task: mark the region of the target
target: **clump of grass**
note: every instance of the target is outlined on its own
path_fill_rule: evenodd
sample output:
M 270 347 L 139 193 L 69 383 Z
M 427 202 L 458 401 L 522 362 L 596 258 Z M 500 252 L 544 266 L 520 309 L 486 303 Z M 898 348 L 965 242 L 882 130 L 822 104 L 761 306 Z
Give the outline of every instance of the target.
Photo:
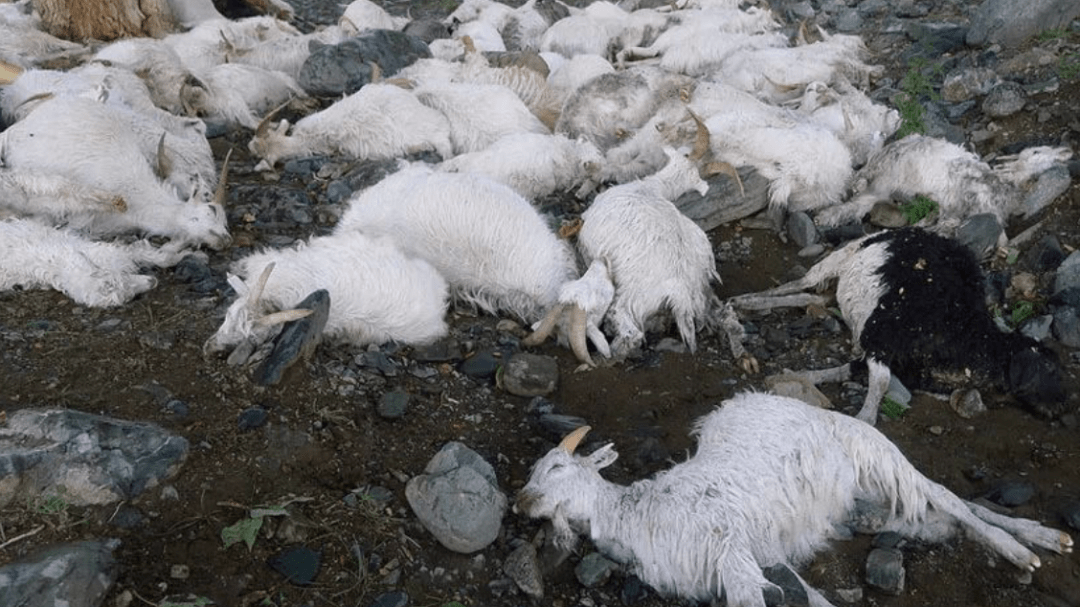
M 938 203 L 932 199 L 923 195 L 917 195 L 913 198 L 899 207 L 909 225 L 913 225 L 925 218 L 938 211 L 939 207 Z
M 887 396 L 884 396 L 881 402 L 880 410 L 883 415 L 890 419 L 895 420 L 903 416 L 908 407 L 898 402 Z
M 1062 56 L 1058 61 L 1057 71 L 1059 78 L 1065 81 L 1071 81 L 1080 78 L 1080 53 L 1074 52 Z
M 1036 311 L 1035 305 L 1032 301 L 1020 301 L 1013 305 L 1010 314 L 1010 322 L 1013 327 L 1017 327 L 1026 320 L 1034 316 Z
M 901 92 L 892 99 L 901 116 L 901 125 L 896 134 L 898 138 L 915 133 L 925 133 L 927 129 L 925 121 L 925 110 L 922 103 L 923 98 L 934 100 L 939 98 L 927 73 L 939 76 L 941 65 L 930 66 L 927 70 L 929 64 L 927 60 L 920 58 L 913 58 L 908 63 L 908 69 L 900 84 Z

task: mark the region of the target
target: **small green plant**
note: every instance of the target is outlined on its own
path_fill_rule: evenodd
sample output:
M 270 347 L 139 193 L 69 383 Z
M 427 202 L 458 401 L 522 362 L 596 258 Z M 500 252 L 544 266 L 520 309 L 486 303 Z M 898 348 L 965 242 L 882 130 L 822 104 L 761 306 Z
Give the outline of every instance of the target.
M 1010 322 L 1013 327 L 1017 327 L 1026 320 L 1035 315 L 1035 305 L 1032 301 L 1020 301 L 1013 305 L 1010 314 Z
M 59 495 L 46 495 L 36 499 L 33 507 L 37 513 L 50 516 L 55 515 L 64 515 L 70 506 L 69 502 Z
M 1038 41 L 1043 42 L 1058 39 L 1066 38 L 1068 35 L 1068 31 L 1063 28 L 1056 28 L 1042 31 L 1036 37 Z
M 909 201 L 903 204 L 900 208 L 909 225 L 913 225 L 934 213 L 938 210 L 939 206 L 937 202 L 923 195 L 917 195 Z
M 215 604 L 212 600 L 206 597 L 193 595 L 189 595 L 186 597 L 180 598 L 172 597 L 164 599 L 158 604 L 158 607 L 204 607 Z
M 890 419 L 895 420 L 903 416 L 908 407 L 898 402 L 887 396 L 884 396 L 881 402 L 880 410 L 883 415 Z
M 277 505 L 254 507 L 249 512 L 249 516 L 221 530 L 221 538 L 226 549 L 242 540 L 251 551 L 263 523 L 264 516 L 287 516 L 288 513 L 284 506 Z
M 1065 81 L 1072 81 L 1080 78 L 1080 53 L 1076 52 L 1061 56 L 1058 63 L 1057 70 L 1059 78 Z
M 901 116 L 901 125 L 897 132 L 898 139 L 913 133 L 925 133 L 927 128 L 925 122 L 925 110 L 922 103 L 923 97 L 935 100 L 939 98 L 927 73 L 928 72 L 935 77 L 939 76 L 942 68 L 938 65 L 929 66 L 929 62 L 921 58 L 913 58 L 908 63 L 908 70 L 900 83 L 901 93 L 895 96 L 893 100 Z

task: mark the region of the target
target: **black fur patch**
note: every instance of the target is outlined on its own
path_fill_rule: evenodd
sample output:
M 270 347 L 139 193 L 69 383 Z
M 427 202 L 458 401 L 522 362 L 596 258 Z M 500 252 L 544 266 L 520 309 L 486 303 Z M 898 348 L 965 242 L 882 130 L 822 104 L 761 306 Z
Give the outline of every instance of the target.
M 1040 381 L 1010 368 L 1010 360 L 1022 351 L 1047 352 L 1033 340 L 1016 333 L 1002 333 L 995 325 L 985 304 L 985 277 L 976 259 L 969 249 L 955 241 L 917 228 L 905 228 L 884 232 L 868 239 L 863 246 L 879 243 L 887 244 L 887 259 L 877 271 L 886 290 L 869 317 L 861 337 L 861 345 L 867 354 L 885 363 L 895 375 L 911 388 L 942 390 L 957 387 L 937 385 L 933 371 L 970 376 L 973 386 L 988 384 L 1010 391 L 1018 386 L 1023 388 L 1017 396 L 1040 400 L 1045 397 L 1031 383 Z M 1052 357 L 1045 366 L 1035 365 L 1050 376 L 1058 366 Z M 1038 410 L 1046 411 L 1047 406 L 1030 402 Z

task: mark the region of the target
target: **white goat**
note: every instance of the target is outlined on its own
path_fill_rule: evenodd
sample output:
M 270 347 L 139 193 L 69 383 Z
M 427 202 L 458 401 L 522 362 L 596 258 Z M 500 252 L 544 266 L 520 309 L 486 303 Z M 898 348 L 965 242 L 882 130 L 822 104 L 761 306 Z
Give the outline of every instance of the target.
M 186 115 L 221 121 L 228 127 L 242 126 L 251 129 L 257 128 L 261 117 L 276 107 L 292 99 L 307 99 L 307 93 L 286 73 L 244 64 L 229 63 L 216 66 L 202 73 L 197 83 L 186 84 L 181 91 L 181 99 Z
M 587 338 L 604 358 L 611 357 L 610 345 L 600 326 L 615 296 L 615 286 L 612 281 L 608 261 L 595 258 L 581 278 L 567 283 L 560 287 L 556 305 L 550 309 L 543 319 L 534 325 L 534 331 L 520 342 L 527 347 L 541 345 L 558 327 L 560 340 L 568 341 L 572 351 L 580 362 L 587 367 L 596 366 L 588 351 Z
M 362 31 L 370 29 L 386 29 L 400 31 L 412 20 L 408 17 L 396 17 L 391 15 L 384 9 L 370 0 L 353 0 L 345 9 L 339 20 L 339 25 L 347 35 L 354 35 Z
M 199 84 L 198 80 L 174 49 L 162 41 L 148 38 L 131 38 L 117 41 L 103 47 L 95 53 L 93 59 L 114 66 L 125 68 L 139 75 L 145 81 L 155 105 L 174 114 L 182 114 L 184 110 L 181 100 L 181 90 L 184 85 Z
M 66 224 L 70 217 L 90 212 L 95 213 L 124 212 L 128 207 L 123 198 L 113 192 L 101 190 L 72 179 L 62 173 L 50 174 L 34 169 L 0 168 L 0 208 L 18 216 L 39 218 L 55 225 Z
M 842 77 L 864 89 L 868 86 L 869 78 L 883 73 L 884 67 L 868 65 L 861 60 L 866 51 L 861 37 L 850 35 L 834 34 L 818 42 L 793 47 L 750 49 L 740 50 L 726 57 L 717 69 L 708 78 L 713 81 L 723 82 L 752 93 L 773 104 L 789 101 L 798 96 L 807 84 L 816 81 L 832 84 Z
M 0 23 L 0 60 L 24 68 L 30 68 L 52 60 L 78 58 L 89 51 L 86 46 L 58 38 L 36 28 L 21 24 Z
M 438 167 L 439 171 L 482 174 L 509 186 L 530 201 L 581 185 L 581 195 L 595 188 L 603 158 L 592 143 L 582 140 L 571 140 L 561 135 L 526 133 L 516 133 L 502 137 L 483 150 L 459 155 L 444 161 Z
M 302 118 L 290 129 L 289 121 L 283 119 L 275 128 L 269 124 L 272 114 L 267 116 L 258 126 L 249 146 L 251 153 L 263 159 L 255 169 L 270 170 L 280 160 L 310 154 L 339 154 L 356 159 L 386 159 L 424 151 L 435 151 L 445 158 L 452 156 L 451 126 L 441 112 L 426 106 L 411 92 L 390 84 L 369 83 L 356 92 L 321 111 Z
M 578 236 L 578 247 L 587 265 L 598 259 L 606 260 L 615 289 L 615 296 L 607 316 L 615 336 L 611 345 L 612 355 L 620 359 L 644 341 L 646 319 L 659 312 L 671 310 L 683 341 L 693 353 L 696 348 L 696 328 L 706 322 L 710 304 L 716 303 L 710 284 L 719 281 L 712 246 L 703 230 L 680 212 L 671 201 L 687 191 L 695 190 L 704 195 L 709 186 L 700 176 L 696 160 L 668 149 L 669 162 L 661 171 L 639 181 L 613 187 L 600 194 L 582 215 L 582 226 Z
M 1018 333 L 1002 333 L 995 325 L 984 303 L 985 279 L 978 262 L 967 246 L 919 228 L 903 228 L 865 237 L 836 250 L 813 266 L 802 278 L 760 293 L 736 296 L 727 301 L 737 308 L 766 309 L 783 305 L 804 305 L 808 300 L 784 301 L 789 297 L 837 278 L 836 300 L 858 350 L 864 353 L 869 371 L 868 390 L 858 418 L 873 425 L 894 370 L 910 387 L 934 389 L 953 388 L 940 382 L 942 375 L 964 377 L 966 383 L 985 383 L 1004 388 L 1034 410 L 1049 416 L 1061 412 L 1064 401 L 1060 367 L 1054 354 L 1030 338 Z M 836 369 L 808 372 L 812 376 L 842 379 L 850 372 L 846 365 Z
M 152 288 L 157 283 L 153 277 L 137 273 L 142 266 L 168 267 L 177 264 L 187 253 L 173 244 L 157 249 L 144 240 L 126 244 L 91 241 L 69 230 L 50 227 L 29 219 L 8 218 L 0 221 L 0 292 L 14 288 L 51 288 L 62 292 L 79 304 L 95 307 L 106 307 L 120 305 L 129 301 L 135 296 Z
M 1027 573 L 1040 566 L 1040 558 L 1027 547 L 1071 553 L 1073 541 L 1068 535 L 1030 520 L 1008 517 L 962 499 L 919 473 L 889 439 L 861 421 L 787 397 L 747 392 L 730 399 L 696 423 L 698 446 L 695 456 L 651 478 L 624 487 L 605 480 L 598 472 L 618 458 L 610 443 L 585 456 L 572 455 L 588 427 L 573 432 L 535 464 L 527 484 L 517 495 L 514 510 L 530 517 L 551 519 L 557 546 L 572 547 L 578 533 L 586 533 L 600 551 L 625 566 L 660 593 L 705 602 L 723 599 L 731 607 L 766 607 L 765 593 L 776 597 L 778 589 L 762 574 L 765 567 L 801 567 L 823 548 L 847 522 L 858 500 L 883 507 L 883 530 L 941 543 L 960 530 Z M 812 607 L 826 607 L 831 603 L 800 579 Z
M 445 335 L 448 329 L 444 319 L 448 298 L 447 283 L 429 263 L 402 253 L 388 237 L 368 237 L 356 231 L 314 238 L 293 248 L 261 251 L 234 263 L 233 270 L 248 283 L 231 274 L 228 280 L 237 295 L 218 330 L 205 344 L 204 352 L 217 352 L 234 345 L 242 345 L 240 356 L 273 337 L 284 322 L 305 316 L 309 311 L 289 309 L 316 289 L 327 289 L 331 304 L 323 333 L 330 338 L 360 346 L 392 341 L 409 345 L 427 344 Z
M 557 300 L 560 286 L 579 277 L 574 256 L 567 242 L 559 239 L 532 205 L 509 187 L 476 174 L 435 172 L 430 166 L 415 165 L 403 169 L 353 197 L 335 230 L 336 234 L 357 231 L 374 236 L 389 235 L 406 254 L 425 259 L 439 270 L 449 284 L 454 297 L 491 313 L 508 312 L 527 322 L 538 320 Z
M 1054 165 L 1068 160 L 1073 154 L 1068 148 L 1032 147 L 992 168 L 973 153 L 945 140 L 914 134 L 888 144 L 878 153 L 854 176 L 852 197 L 845 203 L 822 210 L 814 219 L 820 225 L 833 226 L 859 219 L 871 210 L 875 203 L 889 200 L 895 195 L 906 197 L 923 194 L 939 204 L 938 220 L 944 227 L 953 226 L 969 216 L 982 213 L 992 213 L 1003 227 L 1011 215 L 1018 211 L 1023 201 L 1022 188 L 1030 180 Z
M 160 181 L 143 151 L 143 144 L 137 133 L 133 132 L 130 117 L 97 102 L 77 97 L 61 98 L 44 101 L 29 115 L 0 134 L 0 161 L 3 165 L 27 172 L 40 171 L 46 174 L 61 174 L 92 189 L 120 196 L 128 205 L 125 213 L 100 213 L 93 211 L 70 218 L 69 226 L 94 235 L 110 235 L 134 231 L 169 237 L 183 244 L 205 244 L 220 249 L 230 242 L 221 201 L 224 197 L 223 182 L 212 204 L 204 204 L 197 192 L 187 203 L 178 198 L 174 190 Z
M 536 117 L 516 94 L 505 86 L 432 81 L 422 84 L 414 90 L 417 99 L 423 104 L 442 113 L 449 123 L 450 135 L 454 153 L 476 152 L 482 150 L 504 136 L 515 133 L 529 133 L 550 134 L 550 129 Z
M 807 85 L 801 98 L 796 101 L 798 112 L 807 116 L 810 121 L 825 127 L 838 136 L 850 148 L 853 166 L 861 167 L 884 146 L 886 140 L 896 132 L 901 122 L 899 112 L 895 109 L 874 102 L 864 93 L 855 88 L 841 77 L 831 86 L 819 81 Z

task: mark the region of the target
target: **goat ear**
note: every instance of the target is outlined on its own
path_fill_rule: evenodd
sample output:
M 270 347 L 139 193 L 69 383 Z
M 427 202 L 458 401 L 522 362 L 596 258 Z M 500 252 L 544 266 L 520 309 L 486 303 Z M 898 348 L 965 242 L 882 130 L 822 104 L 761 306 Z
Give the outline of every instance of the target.
M 608 443 L 595 451 L 584 459 L 596 470 L 602 469 L 612 464 L 618 458 L 618 454 L 614 449 L 614 443 Z

